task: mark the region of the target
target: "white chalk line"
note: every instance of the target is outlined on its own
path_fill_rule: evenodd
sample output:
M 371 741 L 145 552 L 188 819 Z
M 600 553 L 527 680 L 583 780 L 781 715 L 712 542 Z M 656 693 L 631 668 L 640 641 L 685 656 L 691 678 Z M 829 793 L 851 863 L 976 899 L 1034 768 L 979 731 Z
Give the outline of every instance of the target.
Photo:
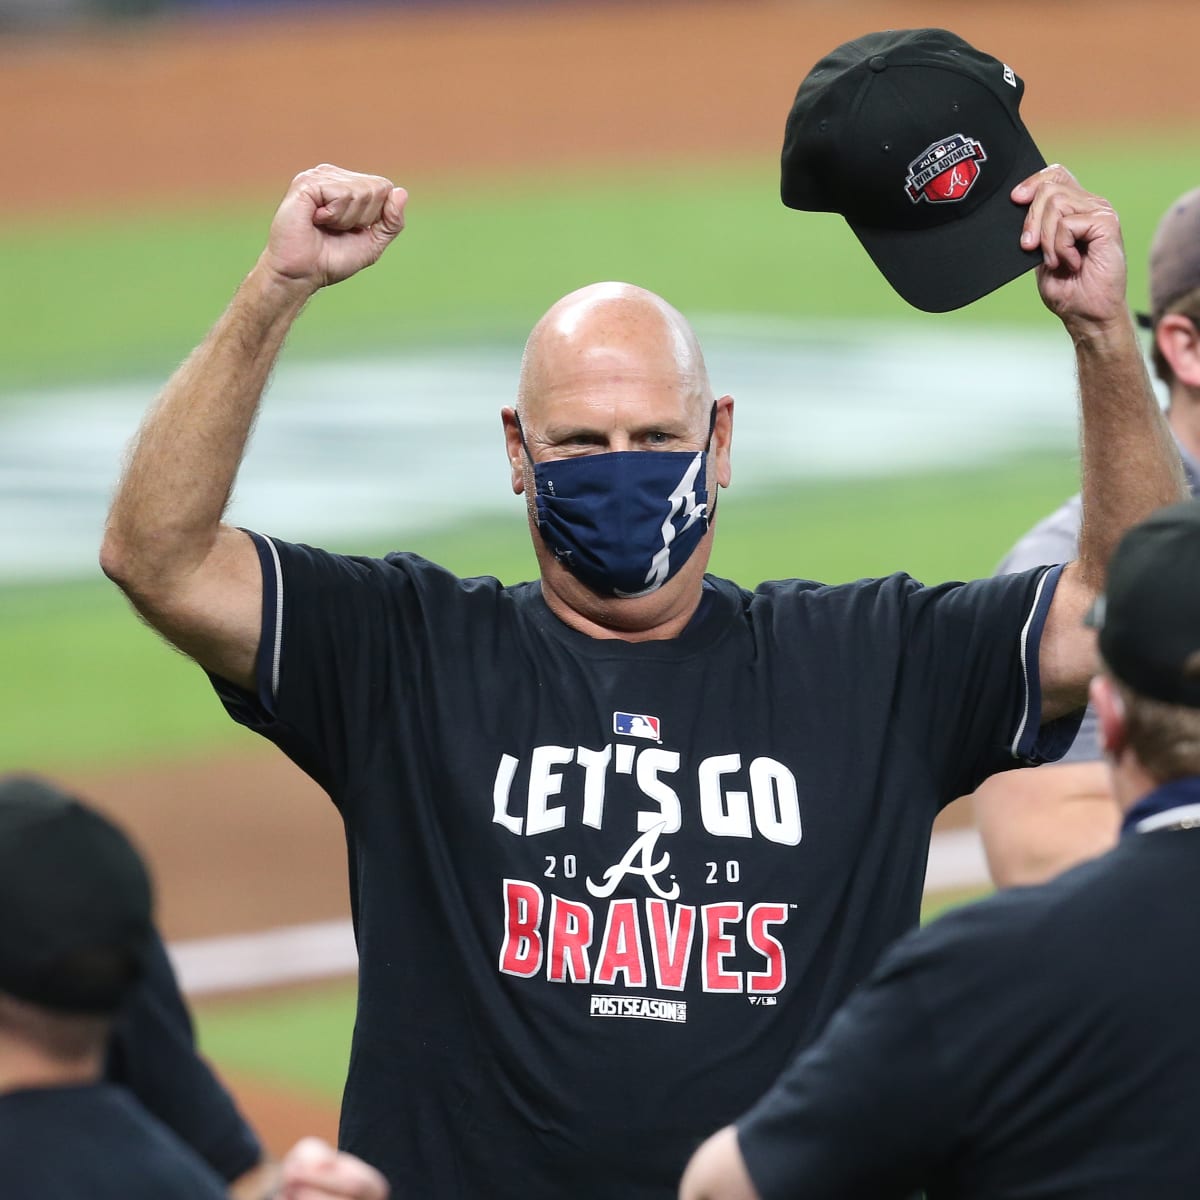
M 346 919 L 266 929 L 255 933 L 177 941 L 168 948 L 184 993 L 193 996 L 238 991 L 353 975 L 357 970 L 357 954 L 350 920 Z M 927 892 L 987 886 L 989 879 L 982 843 L 974 828 L 937 833 L 932 837 L 925 886 Z

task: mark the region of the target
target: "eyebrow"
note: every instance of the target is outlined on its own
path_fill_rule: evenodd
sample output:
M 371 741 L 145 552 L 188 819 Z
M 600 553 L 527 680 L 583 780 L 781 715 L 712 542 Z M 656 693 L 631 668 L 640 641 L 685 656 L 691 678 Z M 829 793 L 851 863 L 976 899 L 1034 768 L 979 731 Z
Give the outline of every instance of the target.
M 612 431 L 610 426 L 591 425 L 579 423 L 565 424 L 546 424 L 541 431 L 541 438 L 546 441 L 557 442 L 580 438 L 606 439 Z M 647 421 L 628 430 L 630 437 L 635 438 L 651 433 L 660 432 L 679 437 L 686 437 L 690 430 L 687 419 L 670 419 L 659 421 Z

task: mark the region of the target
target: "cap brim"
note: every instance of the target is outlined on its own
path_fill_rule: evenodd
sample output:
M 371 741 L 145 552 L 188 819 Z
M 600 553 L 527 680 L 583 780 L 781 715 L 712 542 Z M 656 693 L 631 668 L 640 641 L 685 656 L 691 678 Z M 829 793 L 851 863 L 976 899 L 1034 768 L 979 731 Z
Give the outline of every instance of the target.
M 1027 135 L 1006 176 L 989 198 L 965 215 L 934 228 L 913 231 L 875 228 L 849 221 L 850 226 L 882 274 L 901 297 L 923 312 L 945 312 L 966 306 L 1042 263 L 1041 250 L 1022 251 L 1019 240 L 1027 209 L 1012 202 L 1011 191 L 1021 181 L 1045 167 L 1045 159 Z

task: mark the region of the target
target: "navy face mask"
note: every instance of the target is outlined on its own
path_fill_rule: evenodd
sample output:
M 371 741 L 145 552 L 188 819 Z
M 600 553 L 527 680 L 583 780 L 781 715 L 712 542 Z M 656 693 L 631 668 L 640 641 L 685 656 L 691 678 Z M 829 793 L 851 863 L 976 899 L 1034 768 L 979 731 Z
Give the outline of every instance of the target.
M 523 445 L 533 467 L 539 534 L 556 559 L 593 591 L 628 599 L 652 593 L 678 572 L 704 536 L 710 523 L 705 464 L 717 412 L 714 402 L 704 451 L 626 451 L 598 453 L 534 463 L 521 433 Z

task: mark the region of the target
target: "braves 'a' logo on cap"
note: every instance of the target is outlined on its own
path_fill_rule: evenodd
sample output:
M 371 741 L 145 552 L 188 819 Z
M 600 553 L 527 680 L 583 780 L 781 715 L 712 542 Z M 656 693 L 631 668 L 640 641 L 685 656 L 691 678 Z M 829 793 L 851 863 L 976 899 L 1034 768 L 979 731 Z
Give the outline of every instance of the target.
M 979 166 L 988 158 L 981 143 L 958 132 L 932 144 L 909 164 L 905 187 L 911 201 L 916 205 L 922 198 L 932 203 L 959 201 L 965 197 L 979 176 Z

